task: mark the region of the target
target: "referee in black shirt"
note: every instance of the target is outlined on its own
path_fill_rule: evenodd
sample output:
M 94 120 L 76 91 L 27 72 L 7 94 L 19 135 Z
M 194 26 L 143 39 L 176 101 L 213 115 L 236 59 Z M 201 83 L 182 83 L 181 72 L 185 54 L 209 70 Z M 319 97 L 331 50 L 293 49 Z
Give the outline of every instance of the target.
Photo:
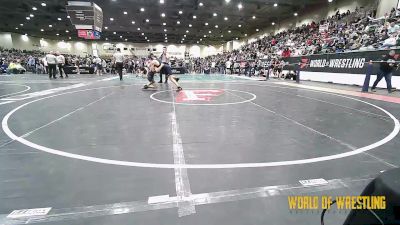
M 395 67 L 396 67 L 395 58 L 395 54 L 396 54 L 394 50 L 391 50 L 388 55 L 384 55 L 380 64 L 379 70 L 377 74 L 377 78 L 373 85 L 371 89 L 372 92 L 376 92 L 375 87 L 376 89 L 377 84 L 378 84 L 384 76 L 385 79 L 387 84 L 387 88 L 389 93 L 392 93 L 392 87 L 391 83 L 392 73 Z

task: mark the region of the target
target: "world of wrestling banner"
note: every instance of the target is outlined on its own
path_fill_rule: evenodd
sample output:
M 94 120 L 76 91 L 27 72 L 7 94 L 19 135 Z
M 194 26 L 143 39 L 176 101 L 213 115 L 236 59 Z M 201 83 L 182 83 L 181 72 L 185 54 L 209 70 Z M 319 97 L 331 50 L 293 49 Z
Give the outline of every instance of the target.
M 367 65 L 370 60 L 375 61 L 380 61 L 383 55 L 388 54 L 388 49 L 383 51 L 374 51 L 352 52 L 345 53 L 327 54 L 312 55 L 295 57 L 284 59 L 285 62 L 289 64 L 296 64 L 300 63 L 300 65 L 295 65 L 285 66 L 284 69 L 289 70 L 300 67 L 301 71 L 336 73 L 363 74 L 365 74 Z M 400 69 L 393 72 L 393 76 L 400 76 Z M 380 64 L 374 63 L 375 73 Z M 396 52 L 395 57 L 397 61 L 400 55 Z

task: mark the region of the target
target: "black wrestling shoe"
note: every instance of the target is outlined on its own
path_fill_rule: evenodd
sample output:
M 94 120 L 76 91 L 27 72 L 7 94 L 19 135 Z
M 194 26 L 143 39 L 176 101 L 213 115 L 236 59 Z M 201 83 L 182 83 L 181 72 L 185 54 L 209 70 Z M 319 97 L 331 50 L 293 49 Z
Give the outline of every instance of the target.
M 178 82 L 179 82 L 180 78 L 176 78 L 175 81 Z
M 177 92 L 179 92 L 183 90 L 182 87 L 178 87 L 177 90 Z
M 157 82 L 160 83 L 164 83 L 161 81 Z

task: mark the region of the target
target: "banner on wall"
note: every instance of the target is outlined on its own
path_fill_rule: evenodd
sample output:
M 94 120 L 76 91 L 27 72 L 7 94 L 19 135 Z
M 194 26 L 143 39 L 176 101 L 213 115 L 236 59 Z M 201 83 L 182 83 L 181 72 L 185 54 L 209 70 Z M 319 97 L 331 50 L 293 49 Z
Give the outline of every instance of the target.
M 300 63 L 300 67 L 302 71 L 318 72 L 335 73 L 365 74 L 365 69 L 367 65 L 370 60 L 377 61 L 381 60 L 382 56 L 389 53 L 386 51 L 364 51 L 362 52 L 355 52 L 332 54 L 327 54 L 313 55 L 297 57 L 293 57 L 285 59 L 284 61 L 290 64 L 296 63 Z M 400 76 L 400 71 L 396 70 L 393 74 L 395 76 Z M 295 66 L 285 66 L 284 69 L 293 69 Z M 398 59 L 400 55 L 397 52 L 395 58 Z M 378 68 L 379 64 L 375 64 L 375 67 Z
M 100 32 L 93 30 L 78 30 L 78 36 L 79 38 L 83 38 L 89 40 L 95 40 L 100 39 L 101 35 Z

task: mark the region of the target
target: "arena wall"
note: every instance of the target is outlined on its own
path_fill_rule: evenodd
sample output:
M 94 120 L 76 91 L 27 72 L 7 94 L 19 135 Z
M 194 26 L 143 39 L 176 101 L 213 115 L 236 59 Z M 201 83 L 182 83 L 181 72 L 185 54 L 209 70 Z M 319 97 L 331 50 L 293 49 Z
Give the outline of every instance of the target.
M 149 49 L 157 54 L 161 53 L 163 47 L 167 46 L 169 52 L 174 56 L 181 58 L 185 58 L 185 52 L 188 52 L 191 57 L 204 57 L 217 54 L 223 52 L 223 46 L 188 45 L 162 44 L 131 43 L 127 42 L 119 43 L 112 43 L 99 41 L 89 42 L 83 41 L 53 40 L 28 36 L 20 34 L 14 33 L 0 32 L 0 47 L 8 49 L 15 48 L 13 49 L 28 50 L 40 50 L 45 52 L 54 51 L 59 51 L 64 54 L 71 54 L 84 56 L 88 54 L 92 55 L 93 54 L 102 56 L 111 55 L 113 54 L 115 50 L 109 50 L 110 48 L 114 49 L 118 47 L 121 48 L 124 54 L 129 55 L 135 54 L 136 55 L 145 56 L 149 54 L 148 48 Z

